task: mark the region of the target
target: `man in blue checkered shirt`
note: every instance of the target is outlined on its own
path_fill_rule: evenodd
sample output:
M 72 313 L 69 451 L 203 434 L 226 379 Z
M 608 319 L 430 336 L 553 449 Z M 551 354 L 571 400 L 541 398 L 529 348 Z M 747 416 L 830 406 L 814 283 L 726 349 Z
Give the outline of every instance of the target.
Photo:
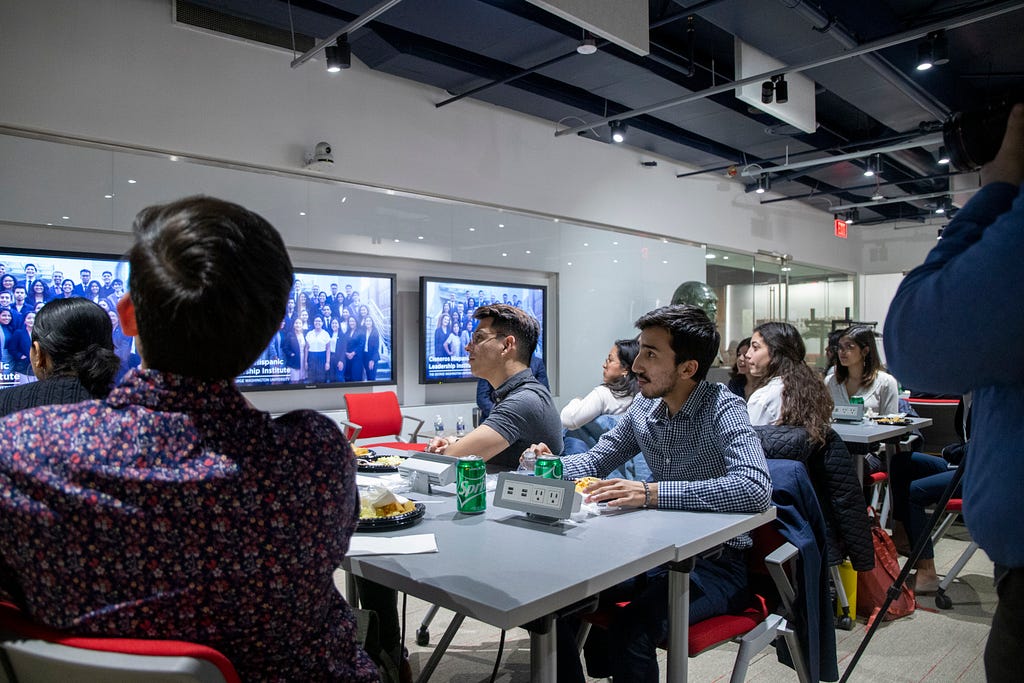
M 760 441 L 750 425 L 744 403 L 722 384 L 710 384 L 704 379 L 719 349 L 720 338 L 713 321 L 698 307 L 675 305 L 657 309 L 639 318 L 640 352 L 633 365 L 641 389 L 627 413 L 589 452 L 563 457 L 564 478 L 606 475 L 641 451 L 653 474 L 651 483 L 618 479 L 597 482 L 585 490 L 589 500 L 623 507 L 653 507 L 702 511 L 756 513 L 768 508 L 771 497 L 771 483 Z M 616 683 L 658 681 L 656 645 L 668 635 L 668 570 L 663 566 L 602 593 L 602 605 L 629 600 L 629 606 L 618 612 L 608 631 L 592 630 L 586 648 L 588 671 L 593 678 L 612 675 Z M 693 623 L 746 606 L 747 579 L 744 551 L 751 543 L 745 534 L 728 542 L 721 557 L 698 561 L 691 575 L 690 619 Z M 576 623 L 559 623 L 558 681 L 584 681 L 582 668 L 575 652 Z M 536 449 L 542 453 L 548 449 L 540 443 Z

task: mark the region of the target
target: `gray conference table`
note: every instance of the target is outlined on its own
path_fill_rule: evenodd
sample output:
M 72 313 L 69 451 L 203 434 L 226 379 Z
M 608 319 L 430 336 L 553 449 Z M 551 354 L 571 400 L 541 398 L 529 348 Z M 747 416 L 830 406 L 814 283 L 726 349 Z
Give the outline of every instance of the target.
M 433 496 L 441 502 L 428 502 L 423 522 L 413 527 L 391 532 L 385 535 L 436 534 L 438 553 L 348 557 L 342 565 L 349 573 L 407 593 L 455 612 L 459 621 L 467 616 L 505 630 L 528 625 L 531 647 L 531 682 L 556 683 L 555 613 L 631 577 L 667 562 L 680 562 L 670 574 L 670 636 L 668 681 L 686 681 L 687 672 L 688 618 L 688 560 L 775 518 L 775 508 L 759 514 L 723 514 L 652 510 L 638 510 L 591 517 L 578 524 L 563 522 L 547 524 L 528 519 L 521 513 L 494 507 L 491 492 L 485 514 L 467 515 L 456 512 L 454 496 Z M 454 632 L 451 626 L 438 646 L 441 651 Z M 432 664 L 423 671 L 429 676 Z
M 853 443 L 866 445 L 880 442 L 884 442 L 886 459 L 891 462 L 897 451 L 898 441 L 907 434 L 915 430 L 931 426 L 933 422 L 930 418 L 910 417 L 910 425 L 889 425 L 879 424 L 873 420 L 866 419 L 858 423 L 834 422 L 831 427 L 845 443 Z M 884 527 L 887 523 L 891 499 L 890 494 L 887 489 L 880 514 L 880 522 Z M 855 463 L 859 480 L 863 482 L 864 458 L 855 456 Z

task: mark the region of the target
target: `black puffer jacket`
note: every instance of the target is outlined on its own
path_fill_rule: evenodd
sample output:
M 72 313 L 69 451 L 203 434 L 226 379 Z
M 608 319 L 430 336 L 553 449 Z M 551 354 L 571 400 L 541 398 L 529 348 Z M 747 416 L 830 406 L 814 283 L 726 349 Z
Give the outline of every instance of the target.
M 824 446 L 816 446 L 809 441 L 804 428 L 788 426 L 755 426 L 767 458 L 798 460 L 806 465 L 824 514 L 829 547 L 828 558 L 830 565 L 838 565 L 848 556 L 855 571 L 868 571 L 874 566 L 874 554 L 869 519 L 866 512 L 867 506 L 851 455 L 838 435 L 830 429 Z

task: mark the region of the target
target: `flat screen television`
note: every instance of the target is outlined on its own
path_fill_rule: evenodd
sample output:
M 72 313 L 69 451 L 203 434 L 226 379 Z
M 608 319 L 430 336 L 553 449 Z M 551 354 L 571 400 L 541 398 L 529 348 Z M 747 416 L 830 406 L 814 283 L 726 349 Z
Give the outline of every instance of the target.
M 255 364 L 235 380 L 243 390 L 312 388 L 344 384 L 363 385 L 394 383 L 395 373 L 393 348 L 395 275 L 331 270 L 300 269 L 295 272 L 295 280 L 281 329 Z M 0 248 L 0 324 L 3 320 L 4 290 L 8 290 L 12 299 L 20 295 L 18 290 L 26 286 L 26 301 L 35 309 L 32 297 L 47 301 L 60 295 L 86 296 L 113 313 L 115 351 L 122 360 L 121 375 L 140 363 L 133 338 L 122 334 L 116 320 L 116 302 L 128 287 L 129 264 L 117 255 Z M 8 328 L 0 328 L 0 335 L 5 336 L 0 364 L 0 389 L 33 380 L 26 359 L 12 357 L 6 338 L 24 328 L 28 305 L 17 306 Z M 308 340 L 310 331 L 315 330 L 318 315 L 322 319 L 321 328 L 331 337 L 334 319 L 338 319 L 337 340 L 327 340 L 327 348 L 334 350 L 334 358 L 321 349 L 316 339 L 306 348 L 315 349 L 297 369 L 289 367 L 284 351 L 288 331 L 295 333 L 294 320 L 298 319 Z M 322 306 L 312 304 L 324 291 L 330 315 L 325 315 Z M 340 321 L 341 313 L 347 314 L 345 324 Z M 310 371 L 310 357 L 314 358 L 315 367 Z M 329 366 L 320 372 L 320 361 Z
M 531 314 L 539 323 L 540 333 L 534 354 L 544 360 L 545 355 L 546 307 L 547 286 L 518 283 L 421 277 L 420 287 L 421 299 L 420 313 L 421 371 L 420 382 L 424 384 L 475 381 L 470 371 L 469 360 L 465 348 L 478 322 L 472 317 L 477 306 L 493 303 L 507 303 L 521 308 Z

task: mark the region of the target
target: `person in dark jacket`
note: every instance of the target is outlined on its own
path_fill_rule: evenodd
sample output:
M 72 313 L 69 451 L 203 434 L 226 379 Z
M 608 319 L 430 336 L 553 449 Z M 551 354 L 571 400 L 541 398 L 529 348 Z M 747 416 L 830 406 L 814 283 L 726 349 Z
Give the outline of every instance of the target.
M 78 402 L 107 396 L 121 362 L 114 352 L 111 323 L 106 313 L 97 305 L 82 298 L 75 298 L 53 300 L 44 306 L 36 317 L 31 333 L 30 362 L 38 381 L 0 391 L 0 416 L 36 406 Z

